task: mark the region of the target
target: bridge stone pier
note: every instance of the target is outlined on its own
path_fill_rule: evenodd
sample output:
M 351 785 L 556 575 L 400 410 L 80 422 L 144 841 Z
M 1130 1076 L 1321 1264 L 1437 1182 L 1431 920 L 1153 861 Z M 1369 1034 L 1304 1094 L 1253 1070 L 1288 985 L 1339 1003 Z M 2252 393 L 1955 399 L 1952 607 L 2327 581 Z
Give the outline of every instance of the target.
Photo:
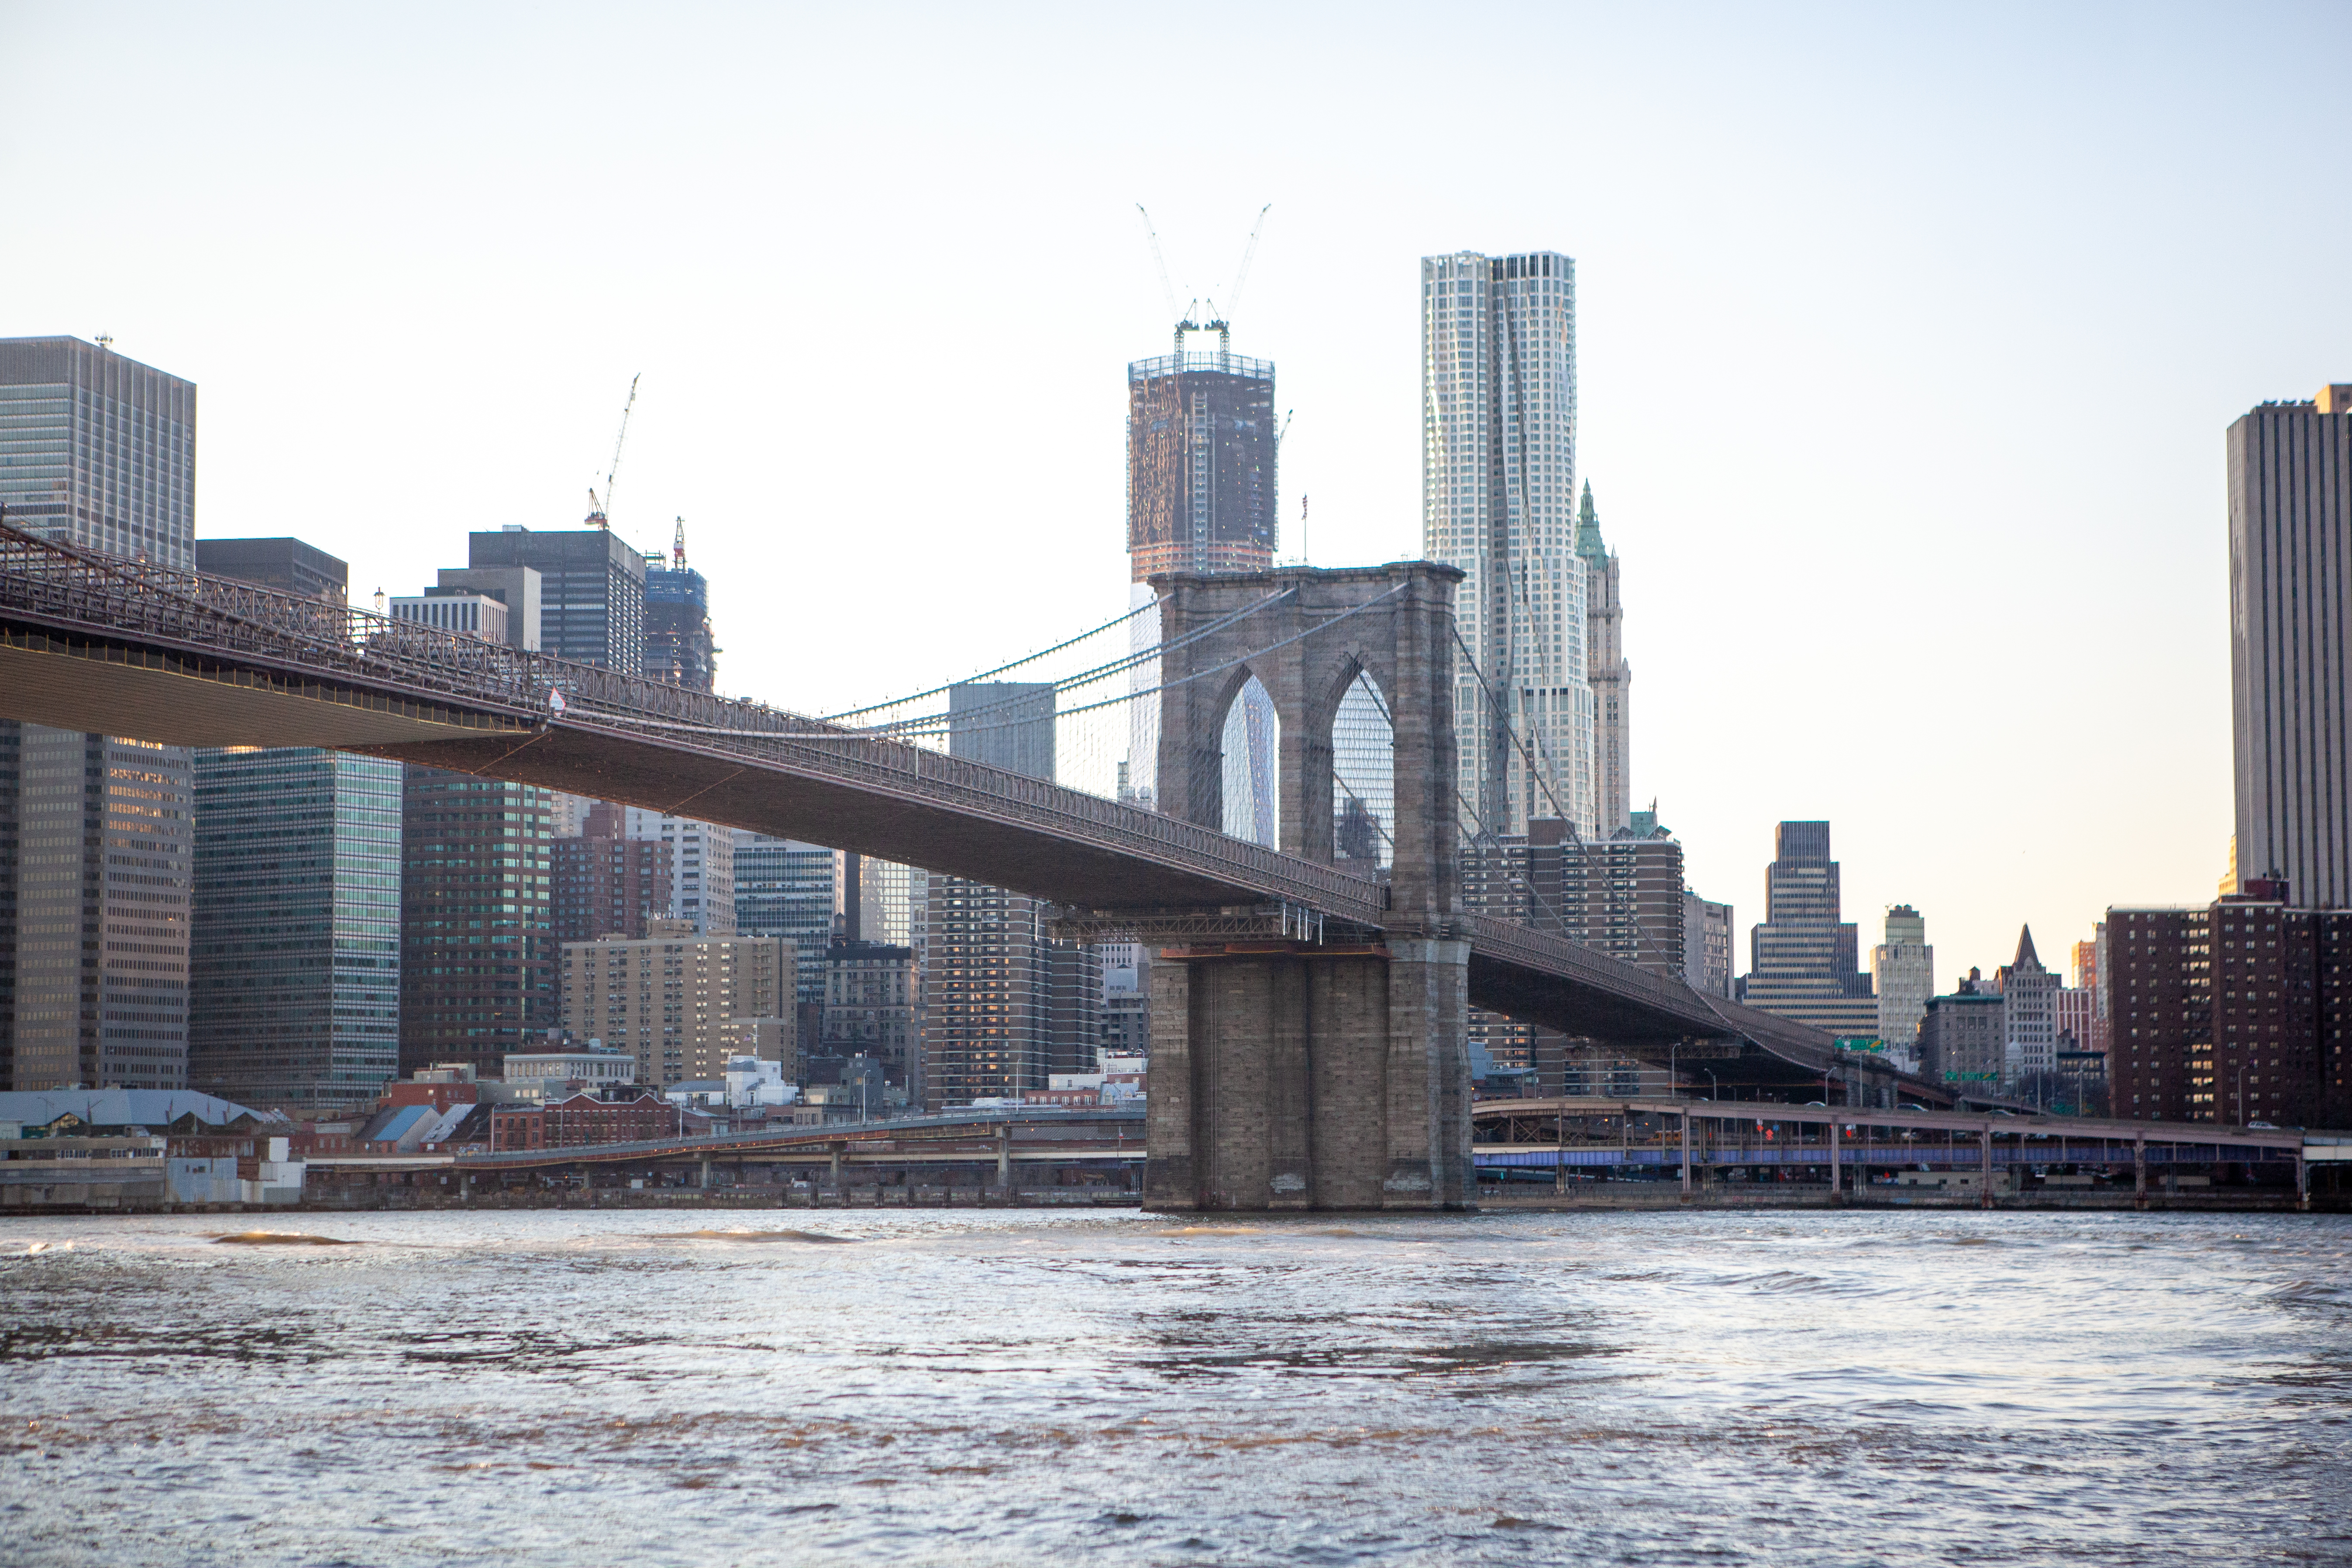
M 1222 735 L 1230 708 L 1253 675 L 1265 686 L 1279 719 L 1278 831 L 1285 852 L 1328 864 L 1334 860 L 1332 727 L 1342 698 L 1360 675 L 1369 676 L 1388 708 L 1394 731 L 1392 862 L 1381 926 L 1338 926 L 1286 910 L 1275 925 L 1248 909 L 1136 911 L 1134 930 L 1155 946 L 1145 1205 L 1160 1210 L 1462 1208 L 1475 1204 L 1465 1020 L 1470 944 L 1461 931 L 1451 595 L 1461 572 L 1417 561 L 1373 568 L 1160 577 L 1163 691 L 1157 783 L 1160 811 L 1208 827 L 1223 826 Z

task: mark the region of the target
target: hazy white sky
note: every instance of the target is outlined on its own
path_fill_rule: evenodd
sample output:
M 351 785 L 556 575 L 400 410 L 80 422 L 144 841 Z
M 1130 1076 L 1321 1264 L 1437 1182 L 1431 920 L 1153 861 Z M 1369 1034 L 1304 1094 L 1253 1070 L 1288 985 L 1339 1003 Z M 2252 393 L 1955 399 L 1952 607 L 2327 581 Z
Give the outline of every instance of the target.
M 616 499 L 615 527 L 654 549 L 680 512 L 713 588 L 723 688 L 817 711 L 982 667 L 1123 609 L 1123 363 L 1165 349 L 1165 311 L 1132 206 L 1149 203 L 1183 292 L 1229 278 L 1256 208 L 1273 201 L 1235 344 L 1279 363 L 1285 521 L 1310 493 L 1318 565 L 1419 554 L 1416 258 L 1444 250 L 1558 247 L 1578 258 L 1582 468 L 1624 563 L 1636 789 L 1685 839 L 1696 889 L 1756 921 L 1776 820 L 1827 816 L 1865 945 L 1898 900 L 1926 914 L 1940 978 L 2006 961 L 2024 921 L 2053 963 L 2110 902 L 2210 899 L 2230 833 L 2222 432 L 2249 405 L 2352 376 L 2352 193 L 2340 128 L 2352 5 L 1321 7 L 116 6 L 0 1 L 1 335 L 112 332 L 118 350 L 201 384 L 200 535 L 296 533 L 351 560 L 355 594 L 409 591 L 462 556 L 467 529 L 574 525 L 605 462 L 629 376 L 645 375 Z

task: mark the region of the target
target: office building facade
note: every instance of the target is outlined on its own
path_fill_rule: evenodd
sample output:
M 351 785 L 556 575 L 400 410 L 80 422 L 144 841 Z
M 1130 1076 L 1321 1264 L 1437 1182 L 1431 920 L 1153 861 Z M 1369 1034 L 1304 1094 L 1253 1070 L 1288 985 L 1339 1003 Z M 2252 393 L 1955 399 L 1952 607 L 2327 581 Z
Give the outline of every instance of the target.
M 189 1015 L 189 1087 L 247 1105 L 308 1114 L 365 1110 L 399 1068 L 401 980 L 403 768 L 398 763 L 311 748 L 199 750 L 194 759 L 195 826 Z
M 437 1062 L 469 1062 L 482 1078 L 497 1077 L 506 1053 L 524 1051 L 527 1036 L 541 1035 L 556 1026 L 551 861 L 546 790 L 410 763 L 404 776 L 400 1065 L 403 1077 Z
M 1424 556 L 1460 567 L 1467 575 L 1454 594 L 1456 628 L 1485 681 L 1462 669 L 1454 705 L 1460 737 L 1460 795 L 1478 832 L 1506 837 L 1523 834 L 1531 817 L 1562 816 L 1588 838 L 1602 837 L 1595 752 L 1596 704 L 1588 676 L 1588 566 L 1577 553 L 1575 297 L 1572 259 L 1552 251 L 1494 257 L 1466 252 L 1422 259 Z
M 736 930 L 740 936 L 788 938 L 795 945 L 800 1003 L 813 1007 L 823 1005 L 826 953 L 834 940 L 838 892 L 838 855 L 830 848 L 793 839 L 738 831 L 734 851 Z
M 736 935 L 735 849 L 738 834 L 733 828 L 638 807 L 622 807 L 619 815 L 626 837 L 662 844 L 670 847 L 671 886 L 667 914 L 690 923 L 698 935 L 709 937 Z
M 1132 581 L 1138 584 L 1160 573 L 1250 573 L 1271 567 L 1277 537 L 1277 443 L 1272 363 L 1233 354 L 1224 331 L 1214 352 L 1188 352 L 1185 331 L 1179 327 L 1172 354 L 1132 363 L 1128 368 L 1128 531 Z
M 840 1058 L 863 1055 L 882 1064 L 887 1104 L 922 1104 L 919 1053 L 917 1048 L 916 1011 L 919 992 L 914 951 L 905 945 L 852 939 L 834 942 L 826 956 L 821 1053 Z
M 600 529 L 542 531 L 510 525 L 499 531 L 468 534 L 468 568 L 473 571 L 528 568 L 539 574 L 541 650 L 563 658 L 596 665 L 635 676 L 643 672 L 646 647 L 646 565 L 644 557 L 612 532 Z
M 2310 403 L 2264 404 L 2231 425 L 2227 440 L 2236 872 L 2240 879 L 2284 880 L 2302 907 L 2352 908 L 2352 384 L 2328 385 Z
M 232 577 L 282 593 L 334 604 L 348 603 L 348 567 L 341 560 L 295 537 L 269 537 L 198 540 L 194 543 L 196 569 L 206 575 Z
M 1692 989 L 1703 994 L 1727 998 L 1731 997 L 1735 969 L 1734 910 L 1730 904 L 1709 901 L 1686 889 L 1684 895 L 1684 978 Z
M 1958 1095 L 1999 1096 L 2004 1075 L 2006 1027 L 2004 998 L 1973 969 L 1955 993 L 1929 998 L 1921 1021 L 1919 1042 L 1920 1069 L 1923 1075 L 1945 1084 Z
M 1776 858 L 1768 868 L 1766 921 L 1751 929 L 1751 968 L 1739 983 L 1740 1001 L 1844 1037 L 1874 1037 L 1878 1029 L 1877 1005 L 1868 976 L 1859 970 L 1857 927 L 1841 920 L 1840 866 L 1831 856 L 1830 824 L 1824 821 L 1783 821 L 1776 828 Z
M 0 1090 L 85 1087 L 185 1088 L 193 787 L 191 752 L 134 741 L 0 721 Z M 193 518 L 196 414 L 195 384 L 79 339 L 0 339 L 0 501 L 11 524 L 75 545 L 185 571 L 196 568 Z

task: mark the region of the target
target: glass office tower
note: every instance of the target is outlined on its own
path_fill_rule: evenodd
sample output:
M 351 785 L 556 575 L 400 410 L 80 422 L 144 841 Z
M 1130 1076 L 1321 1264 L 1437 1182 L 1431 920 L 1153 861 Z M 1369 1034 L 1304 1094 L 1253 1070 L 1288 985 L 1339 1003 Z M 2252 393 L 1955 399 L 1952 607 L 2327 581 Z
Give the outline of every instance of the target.
M 0 721 L 0 1091 L 73 1085 L 179 1089 L 186 1083 L 191 755 L 186 749 Z M 77 545 L 184 570 L 194 568 L 193 500 L 195 385 L 113 353 L 110 344 L 52 337 L 0 340 L 0 502 L 10 523 Z
M 312 748 L 200 750 L 195 756 L 194 935 L 191 957 L 189 1077 L 191 1087 L 251 1106 L 327 1113 L 367 1108 L 399 1066 L 402 764 Z
M 1460 567 L 1468 575 L 1455 594 L 1456 628 L 1503 710 L 1467 668 L 1460 672 L 1455 701 L 1461 759 L 1460 790 L 1467 831 L 1508 837 L 1525 833 L 1529 817 L 1563 817 L 1588 838 L 1601 837 L 1595 771 L 1595 700 L 1588 677 L 1587 572 L 1577 548 L 1575 317 L 1573 260 L 1553 251 L 1492 257 L 1468 252 L 1422 259 L 1424 556 Z

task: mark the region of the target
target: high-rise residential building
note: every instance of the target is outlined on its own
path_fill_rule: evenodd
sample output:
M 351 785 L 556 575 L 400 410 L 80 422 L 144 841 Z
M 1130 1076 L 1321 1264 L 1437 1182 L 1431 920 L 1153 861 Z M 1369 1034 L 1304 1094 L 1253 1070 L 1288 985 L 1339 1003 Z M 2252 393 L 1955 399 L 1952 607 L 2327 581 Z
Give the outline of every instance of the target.
M 2004 1083 L 2014 1094 L 2047 1097 L 2054 1086 L 2047 1080 L 2056 1070 L 2057 1035 L 2056 995 L 2063 979 L 2041 964 L 2028 927 L 2022 928 L 2014 961 L 1998 971 L 1994 984 L 2004 998 Z
M 442 1061 L 471 1063 L 481 1077 L 496 1078 L 508 1052 L 523 1052 L 527 1037 L 556 1026 L 551 860 L 546 790 L 408 763 L 404 778 L 400 1064 L 403 1075 Z
M 1997 1096 L 2002 1084 L 2005 1052 L 2005 1001 L 2001 994 L 1984 982 L 1979 971 L 1973 968 L 1953 994 L 1931 997 L 1927 1004 L 1919 1033 L 1919 1068 L 1923 1075 L 1945 1084 L 1959 1095 Z
M 199 540 L 194 542 L 196 570 L 207 575 L 231 577 L 284 593 L 336 604 L 348 603 L 348 568 L 343 561 L 295 537 L 272 537 Z
M 789 937 L 796 947 L 801 1004 L 814 1006 L 823 1004 L 826 954 L 834 940 L 837 889 L 837 855 L 830 848 L 787 838 L 738 831 L 734 857 L 736 927 L 741 937 Z
M 1824 821 L 1783 821 L 1776 829 L 1776 858 L 1768 868 L 1766 921 L 1751 929 L 1751 971 L 1738 983 L 1742 1002 L 1845 1037 L 1875 1036 L 1878 1025 L 1877 1003 L 1868 976 L 1859 971 L 1857 927 L 1841 920 L 1840 866 L 1831 856 L 1831 825 Z
M 1530 817 L 1563 816 L 1587 838 L 1603 837 L 1595 752 L 1596 701 L 1588 676 L 1587 563 L 1577 555 L 1575 299 L 1572 259 L 1552 251 L 1496 257 L 1466 252 L 1422 259 L 1424 555 L 1465 572 L 1454 599 L 1457 631 L 1484 681 L 1464 670 L 1454 708 L 1460 734 L 1460 795 L 1477 832 L 1507 837 L 1523 833 Z
M 2107 952 L 2099 974 L 2109 1037 L 2107 1076 L 2114 1114 L 2120 1118 L 2338 1127 L 2352 1125 L 2352 910 L 2304 909 L 2287 901 L 2289 889 L 2279 880 L 2249 877 L 2244 889 L 2201 909 L 2111 909 L 2107 915 Z
M 1100 943 L 1097 949 L 1103 974 L 1102 1032 L 1098 1057 L 1147 1057 L 1150 1052 L 1150 951 L 1145 944 L 1133 942 Z
M 735 849 L 737 832 L 733 828 L 638 807 L 625 807 L 621 816 L 625 837 L 671 846 L 672 883 L 667 914 L 691 923 L 698 936 L 721 936 L 738 933 L 735 905 Z
M 827 952 L 821 1052 L 831 1057 L 867 1056 L 882 1065 L 887 1102 L 920 1104 L 922 1100 L 915 1021 L 919 983 L 913 949 L 903 945 L 851 939 L 835 942 Z
M 637 1082 L 664 1085 L 722 1077 L 727 1058 L 736 1053 L 751 1020 L 792 1020 L 798 984 L 795 943 L 783 938 L 699 937 L 686 921 L 656 918 L 644 940 L 613 938 L 563 945 L 561 964 L 562 1027 L 577 1042 L 593 1038 L 637 1058 Z
M 1577 553 L 1586 566 L 1588 678 L 1594 699 L 1596 787 L 1601 830 L 1607 835 L 1632 825 L 1630 767 L 1630 666 L 1623 654 L 1620 560 L 1603 543 L 1589 479 L 1581 491 L 1577 529 Z
M 2315 909 L 2352 908 L 2352 663 L 2346 651 L 2352 639 L 2352 384 L 2335 384 L 2306 403 L 2263 404 L 2234 422 L 2227 432 L 2235 817 L 2234 870 L 2237 882 L 2282 879 L 2299 906 Z
M 911 947 L 919 921 L 918 911 L 922 902 L 928 873 L 923 869 L 866 857 L 858 857 L 862 923 L 857 931 L 845 933 L 861 940 Z
M 1882 943 L 1873 948 L 1871 968 L 1876 1005 L 1876 1032 L 1884 1049 L 1899 1061 L 1917 1066 L 1919 1032 L 1929 997 L 1934 994 L 1933 949 L 1927 942 L 1924 919 L 1909 905 L 1895 905 L 1885 912 Z
M 1729 999 L 1732 993 L 1734 971 L 1734 912 L 1731 904 L 1709 901 L 1685 889 L 1684 896 L 1684 976 L 1686 984 L 1700 994 Z
M 625 830 L 625 808 L 602 801 L 591 803 L 576 836 L 553 837 L 551 844 L 553 887 L 551 904 L 554 939 L 559 945 L 613 935 L 635 941 L 646 937 L 651 919 L 671 916 L 677 897 L 676 863 L 678 852 L 675 839 L 629 837 Z
M 201 749 L 194 753 L 194 920 L 190 958 L 189 1087 L 249 1106 L 321 1113 L 367 1110 L 399 1067 L 401 981 L 403 768 L 396 763 L 315 748 Z
M 643 673 L 645 654 L 646 568 L 645 557 L 606 529 L 547 531 L 509 525 L 499 531 L 468 534 L 468 567 L 473 571 L 528 567 L 540 574 L 541 650 L 566 659 L 597 665 L 632 675 Z
M 193 757 L 187 749 L 0 721 L 0 1091 L 83 1085 L 174 1089 L 185 1084 Z M 196 386 L 112 352 L 110 344 L 53 337 L 0 341 L 0 506 L 12 524 L 66 542 L 186 571 L 196 567 L 193 522 Z
M 705 575 L 685 564 L 683 519 L 679 520 L 675 547 L 668 559 L 657 554 L 646 555 L 646 649 L 643 672 L 651 678 L 709 692 L 715 689 L 715 641 L 710 619 L 709 588 Z

